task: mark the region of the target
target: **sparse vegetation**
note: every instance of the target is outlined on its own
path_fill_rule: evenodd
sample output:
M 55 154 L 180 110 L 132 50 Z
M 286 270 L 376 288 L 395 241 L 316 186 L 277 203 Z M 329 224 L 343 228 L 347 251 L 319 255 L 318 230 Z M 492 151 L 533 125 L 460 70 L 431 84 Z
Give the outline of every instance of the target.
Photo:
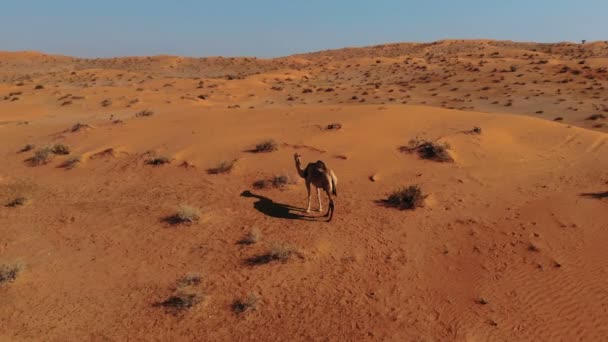
M 28 198 L 21 196 L 19 196 L 10 201 L 6 204 L 6 207 L 18 207 L 26 205 L 28 202 L 29 201 Z
M 62 144 L 55 144 L 51 146 L 51 151 L 53 154 L 60 155 L 67 155 L 71 153 L 70 148 L 68 145 Z
M 601 119 L 606 119 L 606 116 L 602 114 L 593 114 L 586 118 L 586 120 L 595 121 Z
M 177 283 L 178 288 L 180 288 L 199 285 L 201 283 L 202 279 L 201 275 L 197 273 L 188 273 L 188 274 L 178 280 Z
M 266 153 L 275 151 L 279 148 L 278 147 L 277 143 L 273 140 L 268 139 L 258 144 L 257 144 L 252 152 L 257 153 Z
M 208 169 L 207 172 L 209 174 L 223 174 L 231 172 L 236 162 L 236 160 L 232 160 L 234 161 L 225 161 L 220 163 L 217 167 Z
M 286 173 L 282 175 L 276 175 L 270 179 L 259 180 L 253 183 L 253 187 L 257 189 L 262 189 L 271 187 L 278 188 L 283 188 L 288 185 L 294 182 Z
M 486 305 L 490 303 L 485 299 L 486 298 L 481 297 L 475 300 L 476 303 L 482 305 Z
M 477 126 L 474 127 L 470 130 L 465 133 L 472 134 L 476 134 L 478 135 L 482 133 L 482 128 Z
M 40 84 L 38 85 L 36 85 L 34 89 L 37 90 L 45 89 L 44 88 L 44 86 Z
M 178 293 L 178 294 L 171 296 L 165 300 L 156 304 L 155 306 L 161 306 L 165 308 L 174 313 L 188 309 L 199 303 L 202 299 L 198 295 L 191 293 Z
M 82 157 L 80 156 L 72 156 L 64 161 L 61 165 L 61 167 L 68 169 L 71 169 L 77 167 L 82 161 Z
M 289 245 L 281 243 L 273 243 L 267 253 L 266 253 L 246 259 L 246 264 L 250 265 L 250 266 L 266 264 L 275 261 L 279 261 L 284 263 L 290 260 L 292 257 L 297 256 L 302 257 L 301 253 L 295 248 Z
M 403 210 L 413 210 L 419 207 L 424 207 L 424 201 L 428 195 L 423 194 L 422 189 L 417 185 L 412 185 L 410 186 L 401 188 L 391 193 L 386 200 L 383 201 L 385 205 Z
M 233 302 L 232 306 L 232 310 L 237 314 L 241 314 L 250 311 L 256 310 L 259 299 L 258 295 L 254 294 L 255 293 L 250 293 L 246 298 L 242 299 L 237 299 Z
M 532 243 L 531 242 L 528 246 L 528 250 L 534 252 L 538 252 L 540 251 L 539 247 Z
M 99 104 L 103 107 L 107 107 L 111 105 L 112 103 L 113 102 L 109 99 L 105 99 Z
M 342 124 L 338 123 L 330 123 L 332 124 L 328 124 L 326 127 L 327 130 L 338 130 L 342 128 Z
M 450 147 L 448 143 L 440 143 L 417 139 L 410 140 L 408 146 L 402 146 L 399 148 L 401 152 L 410 153 L 417 152 L 421 159 L 426 159 L 431 160 L 439 162 L 454 162 L 448 151 Z
M 16 279 L 18 275 L 23 269 L 23 265 L 20 263 L 12 263 L 14 264 L 5 265 L 7 264 L 0 265 L 0 285 L 7 282 L 12 282 Z
M 177 210 L 176 213 L 166 218 L 165 217 L 165 221 L 173 225 L 180 224 L 192 224 L 198 222 L 200 219 L 200 211 L 193 207 L 186 205 L 180 205 Z
M 87 128 L 92 128 L 92 126 L 88 124 L 77 123 L 71 127 L 69 131 L 74 132 L 78 132 L 82 130 L 89 129 Z
M 22 153 L 27 152 L 34 149 L 35 147 L 35 145 L 33 144 L 27 144 L 20 150 L 18 151 Z
M 156 166 L 165 165 L 163 164 L 168 164 L 172 161 L 171 160 L 169 157 L 161 155 L 162 156 L 153 156 L 147 159 L 146 158 L 145 164 Z
M 260 240 L 261 236 L 260 232 L 256 229 L 254 229 L 243 237 L 238 243 L 244 245 L 251 245 L 256 243 Z
M 36 166 L 45 164 L 49 162 L 53 155 L 52 148 L 51 146 L 45 146 L 35 151 L 34 155 L 30 158 L 28 160 L 31 164 Z
M 148 117 L 154 115 L 154 112 L 146 109 L 136 113 L 135 116 L 138 117 Z

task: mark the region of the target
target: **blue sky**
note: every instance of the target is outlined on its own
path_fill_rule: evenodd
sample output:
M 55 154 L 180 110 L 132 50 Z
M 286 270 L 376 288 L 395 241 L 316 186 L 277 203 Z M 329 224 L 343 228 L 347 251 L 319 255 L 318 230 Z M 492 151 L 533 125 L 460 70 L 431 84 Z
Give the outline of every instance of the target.
M 163 1 L 123 0 L 0 0 L 0 50 L 38 50 L 51 53 L 88 57 L 167 54 L 193 56 L 248 56 L 271 57 L 348 46 L 362 46 L 391 42 L 414 41 L 432 41 L 447 38 L 485 38 L 551 42 L 559 41 L 608 40 L 608 0 L 485 0 L 379 0 L 373 1 L 349 0 L 261 0 L 241 1 L 219 0 L 214 1 L 170 0 Z

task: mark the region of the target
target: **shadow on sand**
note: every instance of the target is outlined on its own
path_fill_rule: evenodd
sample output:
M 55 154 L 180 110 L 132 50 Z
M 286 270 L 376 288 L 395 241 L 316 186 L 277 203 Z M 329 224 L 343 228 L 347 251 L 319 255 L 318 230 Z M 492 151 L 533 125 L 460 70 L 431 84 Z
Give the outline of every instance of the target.
M 581 193 L 580 196 L 585 197 L 587 197 L 597 199 L 601 199 L 608 198 L 608 191 L 604 192 L 592 193 Z
M 255 209 L 264 214 L 271 217 L 295 220 L 303 220 L 312 221 L 316 219 L 316 218 L 296 213 L 298 212 L 305 213 L 305 209 L 294 207 L 290 205 L 275 202 L 268 198 L 260 195 L 255 194 L 248 190 L 241 192 L 241 197 L 255 198 L 259 200 L 253 204 Z

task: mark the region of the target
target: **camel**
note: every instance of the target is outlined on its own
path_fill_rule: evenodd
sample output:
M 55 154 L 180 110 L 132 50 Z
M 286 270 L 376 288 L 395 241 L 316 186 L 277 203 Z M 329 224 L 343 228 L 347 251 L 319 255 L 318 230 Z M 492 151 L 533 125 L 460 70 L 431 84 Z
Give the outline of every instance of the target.
M 301 155 L 295 152 L 294 157 L 297 170 L 300 177 L 304 178 L 308 194 L 308 202 L 306 212 L 309 213 L 311 205 L 311 184 L 316 188 L 319 207 L 318 211 L 322 212 L 322 207 L 320 189 L 322 188 L 326 193 L 329 200 L 328 211 L 325 216 L 328 216 L 328 222 L 332 220 L 334 209 L 334 202 L 332 195 L 337 196 L 337 178 L 332 170 L 327 167 L 324 162 L 320 161 L 320 160 L 314 163 L 309 163 L 303 170 L 301 167 Z

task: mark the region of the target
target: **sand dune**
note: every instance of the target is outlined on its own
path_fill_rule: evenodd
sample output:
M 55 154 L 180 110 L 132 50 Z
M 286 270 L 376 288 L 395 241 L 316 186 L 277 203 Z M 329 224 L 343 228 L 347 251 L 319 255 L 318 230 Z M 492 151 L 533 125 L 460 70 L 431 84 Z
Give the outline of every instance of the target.
M 608 242 L 608 139 L 606 135 L 608 44 L 601 42 L 575 45 L 453 40 L 427 44 L 398 44 L 327 51 L 268 60 L 249 58 L 186 58 L 167 56 L 87 60 L 29 52 L 0 54 L 0 204 L 0 265 L 23 264 L 15 280 L 0 283 L 0 340 L 209 340 L 364 340 L 418 341 L 603 340 L 608 334 L 606 317 L 608 262 L 603 248 Z M 293 153 L 299 152 L 307 163 L 321 159 L 337 173 L 339 182 L 334 221 L 326 223 L 321 213 L 305 214 L 306 190 L 294 167 Z M 390 192 L 408 185 L 418 185 L 428 197 L 417 210 L 399 210 L 382 204 Z M 448 145 L 453 162 L 440 163 L 399 150 L 415 138 Z M 177 224 L 171 219 L 180 205 L 191 206 L 199 220 Z M 272 138 L 279 149 L 269 153 L 251 153 L 256 144 Z M 253 183 L 287 175 L 285 186 L 258 188 Z M 173 295 L 194 301 L 186 308 L 166 307 Z M 69 154 L 50 152 L 41 160 L 41 147 L 69 146 Z M 224 162 L 233 167 L 225 173 L 210 174 Z M 257 237 L 252 244 L 239 243 L 253 231 Z M 335 122 L 341 129 L 326 129 Z

